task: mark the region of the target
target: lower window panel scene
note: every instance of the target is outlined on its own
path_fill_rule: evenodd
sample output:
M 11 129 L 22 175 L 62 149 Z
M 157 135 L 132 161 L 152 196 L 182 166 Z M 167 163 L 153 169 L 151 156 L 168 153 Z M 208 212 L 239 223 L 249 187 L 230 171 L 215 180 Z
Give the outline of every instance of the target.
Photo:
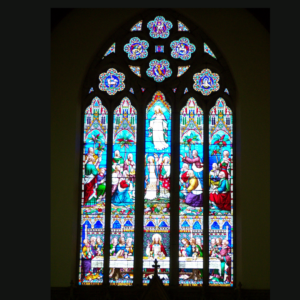
M 143 198 L 137 200 L 143 202 L 144 213 L 136 217 L 136 194 L 139 187 L 136 186 L 137 138 L 137 112 L 127 97 L 123 98 L 114 112 L 112 154 L 112 165 L 107 166 L 107 111 L 98 97 L 94 98 L 90 106 L 86 108 L 84 123 L 81 207 L 80 255 L 78 285 L 103 285 L 105 225 L 105 213 L 107 209 L 110 213 L 110 227 L 106 239 L 109 243 L 109 260 L 108 281 L 111 286 L 132 286 L 134 282 L 134 263 L 135 247 L 142 247 L 143 286 L 147 286 L 153 277 L 155 266 L 164 286 L 170 286 L 170 207 L 172 195 L 171 176 L 172 169 L 171 158 L 171 108 L 162 93 L 157 91 L 147 107 L 145 122 L 145 142 Z M 179 215 L 179 232 L 175 229 L 179 242 L 178 257 L 179 262 L 178 279 L 179 286 L 203 286 L 203 231 L 204 227 L 203 214 L 204 201 L 208 201 L 208 239 L 209 243 L 208 268 L 208 282 L 210 286 L 233 287 L 233 226 L 233 179 L 233 147 L 232 114 L 224 99 L 219 98 L 211 109 L 209 117 L 208 199 L 204 200 L 204 153 L 203 112 L 194 98 L 190 98 L 182 109 L 180 115 L 179 156 L 179 178 L 174 182 L 179 185 L 179 206 L 175 207 Z M 135 219 L 143 217 L 143 240 L 137 244 L 135 240 Z M 111 168 L 110 207 L 106 207 L 106 181 L 107 167 Z

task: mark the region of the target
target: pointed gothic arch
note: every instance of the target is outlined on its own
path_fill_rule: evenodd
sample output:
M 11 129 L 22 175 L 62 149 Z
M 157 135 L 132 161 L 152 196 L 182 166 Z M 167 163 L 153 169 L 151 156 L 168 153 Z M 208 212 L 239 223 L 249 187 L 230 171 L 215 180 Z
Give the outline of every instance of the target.
M 172 187 L 172 201 L 171 206 L 174 213 L 166 224 L 170 227 L 179 229 L 179 218 L 175 217 L 179 207 L 179 189 L 176 181 L 179 176 L 179 149 L 176 148 L 179 143 L 179 115 L 181 110 L 186 104 L 188 99 L 194 98 L 203 111 L 204 117 L 204 135 L 208 135 L 208 129 L 209 111 L 220 97 L 226 101 L 227 106 L 231 108 L 234 115 L 234 107 L 235 89 L 233 80 L 226 63 L 220 52 L 201 30 L 186 18 L 173 11 L 169 10 L 150 10 L 128 22 L 118 31 L 100 48 L 99 53 L 89 69 L 83 88 L 83 109 L 88 106 L 95 97 L 99 97 L 108 111 L 107 144 L 107 155 L 106 190 L 110 191 L 112 184 L 111 180 L 112 172 L 109 167 L 112 162 L 112 144 L 113 112 L 126 96 L 137 110 L 137 141 L 136 174 L 136 199 L 140 199 L 135 208 L 136 214 L 143 214 L 144 208 L 143 202 L 144 196 L 144 161 L 145 147 L 144 143 L 146 135 L 145 120 L 145 113 L 147 105 L 151 102 L 154 94 L 159 90 L 164 94 L 172 109 L 172 126 L 171 130 L 172 142 L 171 149 L 172 173 L 170 177 L 170 183 Z M 206 96 L 193 88 L 194 83 L 193 75 L 205 69 L 208 69 L 219 76 L 219 89 Z M 99 75 L 107 72 L 110 69 L 114 69 L 118 72 L 124 74 L 124 88 L 112 95 L 99 89 Z M 162 16 L 173 24 L 169 37 L 154 39 L 149 36 L 149 30 L 146 25 L 157 16 Z M 196 51 L 192 53 L 191 58 L 186 61 L 179 59 L 171 58 L 171 42 L 186 37 L 196 47 Z M 161 82 L 156 82 L 146 74 L 150 61 L 155 60 L 168 60 L 172 74 Z M 131 60 L 124 50 L 124 46 L 134 37 L 147 41 L 149 45 L 147 58 Z M 169 244 L 175 245 L 170 250 L 169 284 L 175 284 L 178 279 L 179 266 L 178 257 L 178 234 L 171 234 Z M 135 243 L 134 256 L 134 284 L 142 283 L 142 266 L 143 248 Z M 109 253 L 111 241 L 109 237 L 111 214 L 110 216 L 111 196 L 107 192 L 106 197 L 104 248 L 104 253 Z M 204 264 L 203 281 L 209 283 L 208 254 L 208 232 L 203 238 L 203 256 Z M 142 242 L 143 236 L 141 229 L 143 225 L 142 217 L 135 218 L 136 243 Z M 108 283 L 109 255 L 104 255 L 102 278 L 104 283 Z M 204 201 L 204 209 L 203 220 L 204 224 L 208 224 L 208 189 L 203 189 Z M 203 186 L 208 188 L 208 148 L 204 152 L 205 157 L 204 162 L 205 169 Z M 129 66 L 140 66 L 140 76 L 136 75 Z M 178 77 L 178 67 L 190 66 L 186 71 Z M 142 19 L 141 31 L 130 29 Z M 178 19 L 188 30 L 178 30 Z M 163 52 L 155 52 L 155 45 L 163 46 Z M 204 48 L 204 42 L 209 48 L 215 57 L 211 56 Z M 207 136 L 203 143 L 208 143 Z M 230 95 L 225 91 L 228 87 Z M 187 93 L 183 92 L 188 89 Z

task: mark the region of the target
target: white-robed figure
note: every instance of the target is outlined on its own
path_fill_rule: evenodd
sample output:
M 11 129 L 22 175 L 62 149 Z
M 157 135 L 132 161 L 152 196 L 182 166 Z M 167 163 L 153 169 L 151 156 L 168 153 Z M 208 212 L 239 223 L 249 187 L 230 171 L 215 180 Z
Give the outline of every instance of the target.
M 157 153 L 153 155 L 155 156 L 157 163 L 158 167 L 159 181 L 160 182 L 159 187 L 159 196 L 163 198 L 170 198 L 170 157 L 171 156 L 167 155 L 163 157 L 162 153 L 158 159 Z
M 155 199 L 156 198 L 157 188 L 157 172 L 156 167 L 155 160 L 153 156 L 149 156 L 147 160 L 146 171 L 145 177 L 146 185 L 146 193 L 144 199 L 151 200 Z
M 154 109 L 154 113 L 155 112 L 150 121 L 149 130 L 150 131 L 149 135 L 152 139 L 152 143 L 154 144 L 154 148 L 157 150 L 162 150 L 170 146 L 166 143 L 167 139 L 167 134 L 168 126 L 167 121 L 162 111 L 160 106 L 156 106 Z

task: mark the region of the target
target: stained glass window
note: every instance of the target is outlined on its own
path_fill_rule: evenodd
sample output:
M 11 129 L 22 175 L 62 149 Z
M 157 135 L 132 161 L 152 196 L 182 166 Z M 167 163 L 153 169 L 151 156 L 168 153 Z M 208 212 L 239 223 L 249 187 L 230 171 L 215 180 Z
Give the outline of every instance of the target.
M 129 99 L 125 97 L 114 111 L 113 136 L 112 175 L 111 202 L 111 224 L 110 247 L 110 262 L 109 267 L 113 269 L 110 278 L 110 285 L 133 285 L 134 251 L 135 240 L 134 238 L 135 210 L 135 186 L 136 156 L 137 114 Z
M 164 285 L 169 285 L 170 249 L 170 189 L 171 161 L 171 107 L 167 102 L 164 95 L 158 90 L 153 97 L 153 99 L 148 105 L 146 110 L 145 155 L 145 178 L 144 213 L 143 264 L 143 284 L 147 285 L 154 274 L 153 262 L 155 258 L 159 259 L 159 265 L 158 274 Z
M 227 105 L 223 98 L 213 98 L 220 87 L 220 73 L 225 79 L 226 85 L 233 86 L 222 66 L 197 49 L 197 38 L 194 34 L 194 26 L 188 22 L 189 28 L 170 13 L 169 17 L 159 15 L 150 17 L 142 31 L 142 20 L 127 28 L 128 36 L 116 37 L 104 57 L 116 51 L 116 44 L 123 50 L 120 54 L 111 56 L 116 60 L 102 59 L 93 71 L 99 78 L 91 78 L 84 86 L 96 86 L 92 83 L 98 80 L 98 90 L 91 88 L 87 97 L 93 97 L 91 104 L 85 109 L 84 124 L 80 246 L 79 285 L 97 285 L 132 286 L 134 282 L 148 285 L 154 273 L 154 259 L 158 260 L 158 274 L 164 285 L 177 284 L 182 287 L 191 286 L 198 287 L 204 284 L 224 287 L 233 285 L 233 145 L 233 123 L 229 90 L 225 88 Z M 145 135 L 137 133 L 137 119 L 145 126 Z M 171 228 L 170 218 L 179 219 L 179 228 Z M 208 45 L 204 43 L 204 52 L 216 58 Z M 172 263 L 178 262 L 179 268 L 171 269 L 175 274 L 169 273 Z M 180 59 L 187 60 L 190 65 L 178 66 Z M 128 65 L 128 59 L 137 61 L 138 66 Z M 179 202 L 170 211 L 171 199 Z M 204 66 L 209 58 L 211 70 Z M 112 109 L 109 114 L 102 102 Z M 173 124 L 171 106 L 176 120 Z M 111 190 L 106 194 L 106 182 Z M 110 225 L 105 227 L 105 216 Z M 172 136 L 171 126 L 176 126 Z M 171 146 L 178 150 L 171 153 Z M 179 246 L 171 248 L 171 242 Z M 107 169 L 107 160 L 112 167 Z M 175 163 L 171 165 L 171 154 Z M 209 253 L 203 253 L 207 246 Z M 142 278 L 135 275 L 142 272 Z M 177 22 L 179 28 L 173 28 Z M 104 240 L 106 245 L 104 258 Z M 209 274 L 207 280 L 204 274 Z M 207 239 L 208 245 L 203 244 Z
M 233 136 L 232 111 L 226 104 L 224 99 L 219 98 L 211 109 L 209 115 L 209 257 L 209 284 L 220 286 L 233 286 L 233 160 Z
M 179 286 L 197 286 L 202 285 L 203 281 L 203 188 L 203 141 L 203 111 L 197 104 L 195 98 L 190 98 L 181 111 L 180 116 L 180 168 L 179 183 L 180 187 L 179 198 L 180 201 L 179 214 Z
M 103 253 L 105 210 L 106 181 L 107 139 L 107 119 L 108 117 L 106 108 L 102 105 L 101 100 L 96 96 L 92 101 L 91 105 L 87 107 L 85 111 L 84 122 L 83 151 L 83 168 L 82 189 L 81 212 L 81 228 L 80 253 L 79 284 L 86 285 L 98 285 L 103 283 Z

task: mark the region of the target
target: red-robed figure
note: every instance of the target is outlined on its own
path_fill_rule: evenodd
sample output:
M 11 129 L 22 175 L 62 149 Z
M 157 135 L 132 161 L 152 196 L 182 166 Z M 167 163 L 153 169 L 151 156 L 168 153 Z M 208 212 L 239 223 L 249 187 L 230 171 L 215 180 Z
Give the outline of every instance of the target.
M 226 176 L 224 171 L 220 171 L 219 176 L 220 180 L 218 186 L 213 186 L 213 188 L 209 196 L 209 200 L 215 203 L 217 207 L 221 210 L 231 211 L 231 206 L 230 187 L 228 181 L 225 177 Z

